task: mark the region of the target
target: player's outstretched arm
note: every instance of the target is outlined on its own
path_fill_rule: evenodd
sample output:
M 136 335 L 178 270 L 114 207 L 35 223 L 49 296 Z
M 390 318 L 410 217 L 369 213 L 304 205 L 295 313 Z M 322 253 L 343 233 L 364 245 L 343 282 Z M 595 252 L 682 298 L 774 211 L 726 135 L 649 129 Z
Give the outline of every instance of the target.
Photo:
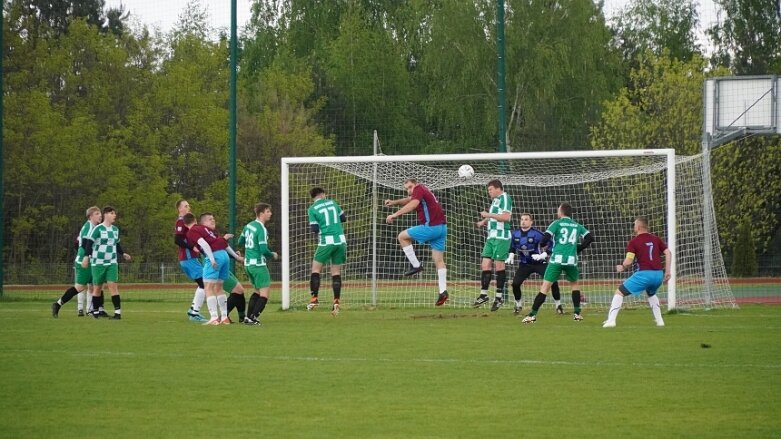
M 391 200 L 393 199 L 388 199 L 384 200 L 384 204 L 386 207 L 390 207 L 396 205 L 403 205 L 408 203 L 411 199 L 410 197 L 407 197 L 399 199 Z
M 390 224 L 398 217 L 407 213 L 411 212 L 417 208 L 420 203 L 420 201 L 416 199 L 410 199 L 405 205 L 393 214 L 389 215 L 386 219 L 386 223 Z

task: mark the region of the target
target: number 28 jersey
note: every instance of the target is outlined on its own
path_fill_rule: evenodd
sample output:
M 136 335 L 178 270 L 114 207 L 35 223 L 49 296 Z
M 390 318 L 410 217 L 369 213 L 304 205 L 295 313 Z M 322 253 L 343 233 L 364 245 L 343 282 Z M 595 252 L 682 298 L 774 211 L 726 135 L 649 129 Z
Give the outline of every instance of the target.
M 334 201 L 327 198 L 322 198 L 315 201 L 308 209 L 309 225 L 318 224 L 320 233 L 318 246 L 339 245 L 347 244 L 341 220 L 343 212 L 340 206 Z
M 568 217 L 563 217 L 551 223 L 546 232 L 552 236 L 552 240 L 555 244 L 549 262 L 554 264 L 565 265 L 577 265 L 578 258 L 577 251 L 578 244 L 583 237 L 590 233 L 584 226 Z

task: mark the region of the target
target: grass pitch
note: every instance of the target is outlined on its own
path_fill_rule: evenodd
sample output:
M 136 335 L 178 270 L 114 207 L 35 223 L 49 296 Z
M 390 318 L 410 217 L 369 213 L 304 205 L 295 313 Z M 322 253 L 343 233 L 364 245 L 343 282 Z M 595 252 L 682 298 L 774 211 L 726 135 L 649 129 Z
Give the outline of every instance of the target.
M 623 310 L 614 329 L 602 329 L 603 312 L 585 312 L 586 321 L 578 323 L 544 308 L 536 324 L 525 326 L 506 308 L 493 314 L 483 310 L 346 310 L 335 319 L 322 307 L 317 312 L 278 311 L 278 304 L 269 305 L 260 328 L 241 325 L 206 327 L 185 320 L 183 304 L 124 301 L 122 322 L 75 317 L 74 304 L 65 305 L 58 320 L 50 317 L 49 301 L 0 300 L 0 412 L 0 431 L 4 437 L 394 437 L 774 437 L 781 429 L 781 307 L 753 305 L 736 310 L 666 315 L 667 327 L 656 328 L 649 309 Z

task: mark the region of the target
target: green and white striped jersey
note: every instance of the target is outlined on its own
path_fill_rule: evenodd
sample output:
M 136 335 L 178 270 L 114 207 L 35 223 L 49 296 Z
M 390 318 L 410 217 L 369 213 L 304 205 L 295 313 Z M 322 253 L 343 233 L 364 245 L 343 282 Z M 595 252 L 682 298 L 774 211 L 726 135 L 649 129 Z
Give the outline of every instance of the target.
M 85 250 L 82 244 L 83 237 L 92 240 L 91 234 L 95 226 L 89 221 L 86 221 L 82 227 L 79 233 L 78 238 L 78 248 L 75 263 L 80 264 L 82 260 L 85 255 Z
M 243 245 L 245 249 L 245 256 L 244 266 L 266 266 L 266 257 L 273 257 L 273 253 L 268 249 L 267 230 L 263 223 L 257 220 L 254 220 L 245 226 L 239 239 L 239 245 Z
M 319 225 L 320 233 L 318 246 L 339 245 L 346 244 L 346 239 L 341 221 L 342 209 L 335 201 L 326 198 L 322 198 L 315 201 L 308 209 L 308 217 L 310 225 L 315 224 Z

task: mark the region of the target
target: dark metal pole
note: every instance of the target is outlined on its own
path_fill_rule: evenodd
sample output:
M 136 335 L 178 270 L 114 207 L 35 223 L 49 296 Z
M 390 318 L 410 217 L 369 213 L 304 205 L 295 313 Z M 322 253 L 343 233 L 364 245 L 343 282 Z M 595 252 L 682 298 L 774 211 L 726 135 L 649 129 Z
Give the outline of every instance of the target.
M 236 229 L 236 149 L 237 127 L 237 100 L 236 96 L 237 68 L 237 0 L 231 0 L 231 26 L 230 49 L 230 79 L 229 102 L 229 192 L 229 233 L 235 233 Z
M 498 152 L 507 152 L 505 117 L 505 34 L 504 30 L 505 22 L 505 9 L 504 0 L 497 0 L 496 18 L 497 22 L 496 26 L 497 52 L 498 57 L 497 64 L 497 94 L 498 108 L 497 119 L 498 137 L 499 143 Z

